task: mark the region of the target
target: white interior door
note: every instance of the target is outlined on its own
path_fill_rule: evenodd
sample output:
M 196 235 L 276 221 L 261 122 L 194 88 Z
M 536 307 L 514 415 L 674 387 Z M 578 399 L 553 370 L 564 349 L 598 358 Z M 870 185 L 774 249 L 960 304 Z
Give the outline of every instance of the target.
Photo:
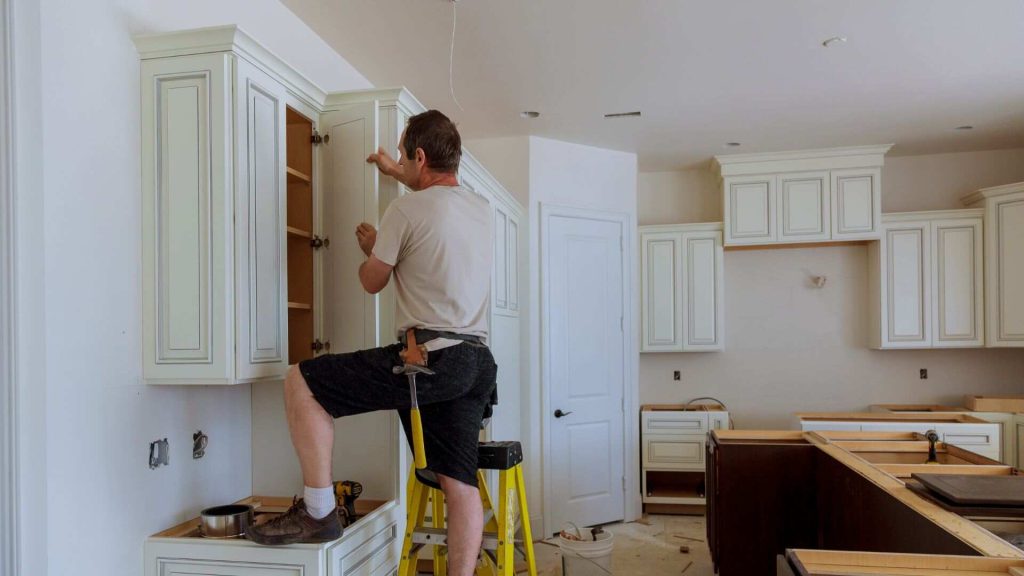
M 623 241 L 624 225 L 616 215 L 569 216 L 546 213 L 542 238 L 542 374 L 547 395 L 545 473 L 548 531 L 557 531 L 569 520 L 582 527 L 624 519 L 624 393 L 625 375 Z

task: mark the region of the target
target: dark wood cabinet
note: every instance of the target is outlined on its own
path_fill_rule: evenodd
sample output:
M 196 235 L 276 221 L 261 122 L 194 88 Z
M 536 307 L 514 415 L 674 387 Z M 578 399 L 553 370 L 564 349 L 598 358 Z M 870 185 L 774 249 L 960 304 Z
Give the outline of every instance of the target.
M 796 434 L 783 432 L 774 438 L 721 438 L 713 433 L 708 445 L 707 464 L 707 522 L 709 547 L 716 572 L 724 576 L 748 576 L 754 574 L 773 574 L 776 570 L 776 556 L 784 553 L 787 548 L 815 548 L 817 543 L 816 482 L 814 460 L 817 449 Z

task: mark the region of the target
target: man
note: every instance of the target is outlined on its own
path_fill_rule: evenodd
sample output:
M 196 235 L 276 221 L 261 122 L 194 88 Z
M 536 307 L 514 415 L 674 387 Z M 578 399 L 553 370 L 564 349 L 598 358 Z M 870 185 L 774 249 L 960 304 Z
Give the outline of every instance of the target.
M 398 163 L 382 149 L 368 158 L 383 174 L 394 177 L 415 192 L 392 201 L 382 218 L 380 232 L 364 222 L 356 230 L 357 241 L 368 259 L 359 268 L 359 278 L 367 293 L 379 293 L 394 275 L 397 304 L 396 321 L 400 340 L 410 328 L 416 329 L 416 339 L 427 351 L 427 364 L 436 375 L 419 375 L 417 383 L 428 467 L 417 473 L 421 480 L 444 491 L 448 507 L 449 575 L 469 576 L 473 573 L 482 538 L 483 512 L 476 482 L 478 433 L 496 387 L 496 367 L 487 342 L 492 246 L 491 214 L 486 200 L 458 184 L 457 174 L 461 153 L 461 138 L 453 123 L 440 112 L 433 110 L 411 117 L 401 139 Z M 392 368 L 401 365 L 402 343 L 376 349 L 316 357 L 290 369 L 285 380 L 285 402 L 291 437 L 302 467 L 305 495 L 287 513 L 269 523 L 249 529 L 249 539 L 262 544 L 327 541 L 342 534 L 332 487 L 331 460 L 334 435 L 333 419 L 376 410 L 399 409 L 407 437 L 411 439 L 409 417 L 410 397 L 407 376 L 393 374 Z

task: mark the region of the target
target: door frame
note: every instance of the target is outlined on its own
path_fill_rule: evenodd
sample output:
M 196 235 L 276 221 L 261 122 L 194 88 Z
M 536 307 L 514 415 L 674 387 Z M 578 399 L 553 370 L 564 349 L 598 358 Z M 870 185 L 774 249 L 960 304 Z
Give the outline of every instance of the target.
M 540 444 L 542 449 L 543 535 L 550 535 L 561 529 L 552 525 L 553 495 L 551 468 L 551 436 L 547 426 L 547 415 L 552 409 L 550 397 L 550 374 L 549 325 L 550 287 L 548 283 L 550 262 L 550 224 L 553 217 L 561 217 L 612 222 L 620 226 L 622 238 L 622 304 L 624 328 L 623 395 L 625 406 L 623 417 L 623 464 L 626 483 L 624 494 L 624 521 L 630 521 L 640 517 L 641 497 L 639 490 L 639 399 L 637 375 L 638 368 L 637 335 L 635 301 L 637 275 L 634 244 L 637 231 L 633 217 L 626 213 L 579 208 L 541 202 L 539 247 L 540 257 L 540 307 L 540 409 L 533 414 L 540 420 L 535 423 L 540 431 Z
M 18 509 L 18 422 L 14 328 L 15 295 L 14 290 L 14 180 L 13 143 L 14 139 L 12 92 L 13 43 L 11 37 L 11 6 L 9 0 L 0 0 L 0 45 L 3 56 L 0 60 L 0 148 L 0 399 L 0 484 L 0 576 L 13 576 L 18 573 L 20 527 Z

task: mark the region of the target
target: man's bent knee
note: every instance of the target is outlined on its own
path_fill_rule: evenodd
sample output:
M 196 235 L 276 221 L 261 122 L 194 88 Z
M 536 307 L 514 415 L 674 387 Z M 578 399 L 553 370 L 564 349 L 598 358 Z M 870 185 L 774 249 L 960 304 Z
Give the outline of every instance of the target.
M 454 478 L 437 473 L 439 474 L 436 474 L 437 480 L 446 496 L 447 497 L 454 493 L 459 494 L 469 492 L 477 492 L 478 488 Z

